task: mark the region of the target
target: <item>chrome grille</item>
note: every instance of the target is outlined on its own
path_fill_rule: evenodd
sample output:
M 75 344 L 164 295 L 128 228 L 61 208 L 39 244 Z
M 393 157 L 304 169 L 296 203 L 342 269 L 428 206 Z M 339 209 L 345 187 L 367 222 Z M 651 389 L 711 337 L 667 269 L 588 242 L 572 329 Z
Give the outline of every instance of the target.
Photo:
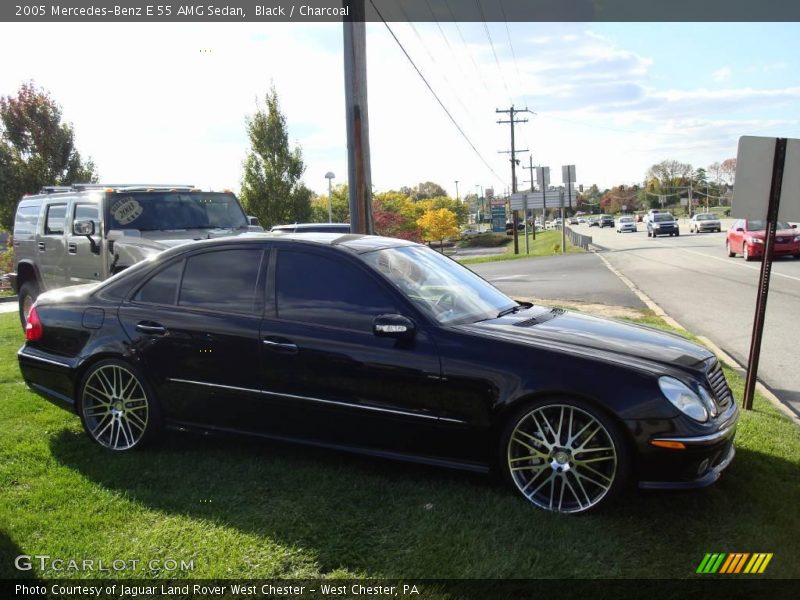
M 713 394 L 715 401 L 720 409 L 727 409 L 733 401 L 733 396 L 727 383 L 723 372 L 718 360 L 714 359 L 707 373 L 707 380 Z

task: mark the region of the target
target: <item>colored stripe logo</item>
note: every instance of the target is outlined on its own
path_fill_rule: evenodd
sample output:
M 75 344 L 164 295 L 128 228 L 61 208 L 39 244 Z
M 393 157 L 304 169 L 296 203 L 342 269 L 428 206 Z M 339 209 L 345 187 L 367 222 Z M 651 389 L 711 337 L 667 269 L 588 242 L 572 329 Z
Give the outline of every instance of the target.
M 696 571 L 699 574 L 763 574 L 774 553 L 706 553 Z

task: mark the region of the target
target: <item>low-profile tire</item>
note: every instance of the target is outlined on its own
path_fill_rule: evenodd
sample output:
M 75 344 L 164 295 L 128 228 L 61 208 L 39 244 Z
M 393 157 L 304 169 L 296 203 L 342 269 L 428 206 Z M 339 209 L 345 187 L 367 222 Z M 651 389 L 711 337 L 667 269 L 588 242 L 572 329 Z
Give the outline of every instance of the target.
M 33 281 L 27 281 L 20 287 L 18 296 L 19 300 L 19 316 L 22 327 L 25 328 L 26 324 L 27 315 L 40 293 L 40 289 L 38 283 L 32 280 Z
M 727 256 L 731 258 L 736 256 L 736 253 L 732 251 L 731 250 L 730 244 L 728 240 L 726 240 L 726 248 Z
M 627 442 L 616 423 L 602 411 L 584 401 L 568 398 L 554 398 L 534 402 L 524 406 L 510 418 L 501 437 L 500 458 L 502 472 L 513 488 L 536 507 L 553 512 L 580 513 L 596 509 L 612 500 L 626 484 L 630 473 L 630 460 Z
M 132 450 L 143 446 L 154 439 L 160 430 L 161 416 L 157 400 L 149 385 L 138 370 L 129 363 L 115 359 L 106 359 L 92 365 L 81 380 L 78 396 L 78 412 L 87 435 L 96 443 L 110 450 L 121 451 Z

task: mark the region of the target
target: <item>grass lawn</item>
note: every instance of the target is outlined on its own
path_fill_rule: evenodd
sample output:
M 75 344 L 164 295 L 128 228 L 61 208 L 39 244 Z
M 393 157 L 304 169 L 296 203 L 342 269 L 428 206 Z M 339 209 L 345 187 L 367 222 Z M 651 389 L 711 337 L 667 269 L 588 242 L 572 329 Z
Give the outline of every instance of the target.
M 530 258 L 536 258 L 560 254 L 561 236 L 561 231 L 543 231 L 536 234 L 535 241 L 530 233 L 528 237 L 529 243 L 529 255 L 525 251 L 525 236 L 520 234 L 518 242 L 520 254 L 514 255 L 513 239 L 509 235 L 509 242 L 506 246 L 506 253 L 488 256 L 459 259 L 460 263 L 465 265 L 507 260 L 514 260 Z M 572 245 L 567 237 L 566 253 L 577 253 L 584 252 L 582 248 Z M 553 248 L 558 244 L 558 249 Z
M 193 577 L 212 578 L 345 576 L 379 578 L 691 577 L 706 552 L 774 552 L 774 557 L 764 576 L 800 578 L 800 431 L 761 398 L 756 399 L 754 411 L 742 416 L 737 440 L 738 456 L 719 482 L 706 490 L 676 493 L 632 491 L 603 513 L 576 517 L 552 515 L 537 510 L 491 478 L 238 438 L 212 439 L 176 434 L 150 450 L 118 455 L 95 447 L 82 432 L 78 418 L 36 397 L 22 383 L 15 354 L 22 341 L 16 314 L 0 315 L 0 578 L 20 577 L 12 563 L 17 554 L 100 559 L 174 559 L 195 562 Z M 126 577 L 176 577 L 176 573 L 141 570 Z M 726 370 L 737 398 L 741 398 L 742 379 Z M 47 570 L 36 574 L 49 579 L 58 574 Z

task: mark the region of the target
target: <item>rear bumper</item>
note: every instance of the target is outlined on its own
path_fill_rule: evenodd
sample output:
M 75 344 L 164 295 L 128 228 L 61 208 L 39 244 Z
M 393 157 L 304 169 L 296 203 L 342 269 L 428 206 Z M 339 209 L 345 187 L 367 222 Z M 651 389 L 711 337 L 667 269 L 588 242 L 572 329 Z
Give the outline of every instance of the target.
M 74 396 L 74 360 L 43 354 L 22 346 L 17 354 L 21 373 L 26 384 L 31 390 L 52 403 L 71 412 L 76 412 L 76 408 Z

